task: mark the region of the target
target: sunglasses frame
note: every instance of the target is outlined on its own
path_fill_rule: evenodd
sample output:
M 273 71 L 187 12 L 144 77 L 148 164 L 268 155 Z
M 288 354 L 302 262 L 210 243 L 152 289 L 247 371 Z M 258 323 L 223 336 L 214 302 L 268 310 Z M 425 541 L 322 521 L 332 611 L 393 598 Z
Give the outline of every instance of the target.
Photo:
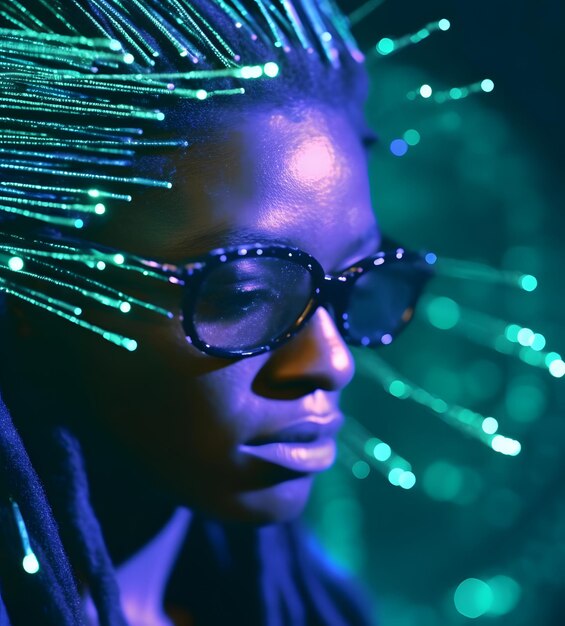
M 419 275 L 408 309 L 414 308 L 426 283 L 433 273 L 425 254 L 406 251 L 400 247 L 378 252 L 355 263 L 336 274 L 328 274 L 314 257 L 300 249 L 279 244 L 264 245 L 257 243 L 213 250 L 181 267 L 168 266 L 167 270 L 174 274 L 184 290 L 181 321 L 188 341 L 202 352 L 214 356 L 231 359 L 257 355 L 279 347 L 294 337 L 306 324 L 320 306 L 325 306 L 332 314 L 337 327 L 345 341 L 350 345 L 373 347 L 381 345 L 386 342 L 372 342 L 366 338 L 359 340 L 353 338 L 348 329 L 347 307 L 351 290 L 356 281 L 368 271 L 378 271 L 379 267 L 393 263 L 410 263 Z M 195 306 L 202 286 L 207 276 L 219 266 L 243 258 L 275 258 L 290 260 L 305 269 L 311 274 L 313 287 L 311 297 L 303 311 L 291 326 L 270 342 L 256 348 L 245 350 L 229 350 L 212 346 L 200 338 L 194 323 Z M 401 319 L 396 327 L 387 331 L 390 341 L 400 333 L 410 321 Z

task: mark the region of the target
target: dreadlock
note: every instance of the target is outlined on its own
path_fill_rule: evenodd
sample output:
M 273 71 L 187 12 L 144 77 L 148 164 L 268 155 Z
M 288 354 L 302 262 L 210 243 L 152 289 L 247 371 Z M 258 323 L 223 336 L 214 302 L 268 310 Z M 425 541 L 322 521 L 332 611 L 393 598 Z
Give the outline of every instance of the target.
M 0 3 L 0 306 L 5 293 L 60 317 L 126 349 L 135 350 L 136 341 L 88 324 L 72 299 L 81 296 L 118 309 L 124 302 L 143 305 L 94 278 L 81 278 L 75 270 L 103 262 L 123 271 L 139 271 L 139 260 L 126 253 L 109 255 L 94 245 L 77 243 L 76 234 L 149 187 L 170 188 L 170 182 L 161 176 L 139 171 L 140 158 L 185 149 L 192 136 L 206 137 L 206 129 L 220 117 L 226 120 L 245 102 L 269 100 L 275 106 L 313 94 L 329 99 L 341 98 L 341 105 L 364 98 L 365 80 L 362 57 L 334 0 L 169 0 L 20 0 Z M 25 425 L 26 416 L 11 415 L 0 397 L 0 626 L 74 626 L 83 622 L 77 572 L 90 591 L 102 626 L 124 626 L 113 566 L 96 516 L 90 503 L 87 477 L 77 437 L 57 423 Z M 300 593 L 310 597 L 315 583 L 300 564 Z M 40 569 L 28 574 L 22 566 L 23 553 L 36 557 Z M 327 608 L 311 606 L 312 623 L 326 623 Z M 55 283 L 67 296 L 51 298 L 41 288 Z M 280 544 L 300 556 L 297 540 L 290 535 Z M 334 623 L 362 624 L 360 611 Z M 10 359 L 7 338 L 3 338 L 2 363 Z M 0 385 L 14 383 L 4 370 Z M 22 534 L 25 530 L 28 552 L 22 551 Z

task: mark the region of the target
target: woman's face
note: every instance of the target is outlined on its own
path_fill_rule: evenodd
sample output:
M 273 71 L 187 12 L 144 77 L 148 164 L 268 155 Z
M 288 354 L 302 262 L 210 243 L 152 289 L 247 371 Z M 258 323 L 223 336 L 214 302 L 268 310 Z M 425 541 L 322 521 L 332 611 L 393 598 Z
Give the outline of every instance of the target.
M 186 341 L 178 317 L 172 320 L 96 314 L 91 319 L 137 340 L 140 347 L 131 354 L 82 331 L 55 320 L 70 378 L 75 392 L 62 394 L 68 410 L 94 423 L 108 437 L 122 446 L 180 503 L 221 518 L 258 522 L 291 519 L 303 511 L 315 474 L 333 463 L 335 435 L 342 421 L 338 406 L 340 392 L 353 376 L 353 359 L 327 311 L 321 307 L 302 331 L 286 344 L 270 353 L 231 361 L 202 354 Z M 308 102 L 285 109 L 255 108 L 209 142 L 192 146 L 174 165 L 172 191 L 153 190 L 136 199 L 135 212 L 115 210 L 111 222 L 96 235 L 103 242 L 153 258 L 178 262 L 218 247 L 259 242 L 280 242 L 302 249 L 317 258 L 327 272 L 340 270 L 378 249 L 379 235 L 371 207 L 363 135 L 345 111 Z M 131 287 L 132 294 L 155 300 L 178 313 L 179 287 L 151 287 L 147 278 Z

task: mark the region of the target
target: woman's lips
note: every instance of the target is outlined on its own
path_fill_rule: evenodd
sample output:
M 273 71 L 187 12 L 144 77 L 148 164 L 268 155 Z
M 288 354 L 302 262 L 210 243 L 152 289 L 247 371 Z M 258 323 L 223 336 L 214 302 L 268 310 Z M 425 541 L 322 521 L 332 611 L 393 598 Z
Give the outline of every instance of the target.
M 343 417 L 339 412 L 325 415 L 311 415 L 301 419 L 277 431 L 262 435 L 238 447 L 239 452 L 297 472 L 320 472 L 326 470 L 334 463 L 336 456 L 336 436 L 343 423 Z
M 250 455 L 263 460 L 297 472 L 320 472 L 326 470 L 334 463 L 336 456 L 336 441 L 332 438 L 322 438 L 314 441 L 305 443 L 278 442 L 254 446 L 240 445 L 239 450 L 242 454 Z

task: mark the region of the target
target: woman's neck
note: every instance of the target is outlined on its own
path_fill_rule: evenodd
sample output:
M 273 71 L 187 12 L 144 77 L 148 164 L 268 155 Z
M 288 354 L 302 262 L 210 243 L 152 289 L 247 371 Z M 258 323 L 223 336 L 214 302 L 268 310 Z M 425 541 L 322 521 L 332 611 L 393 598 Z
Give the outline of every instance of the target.
M 153 539 L 117 569 L 116 577 L 120 593 L 122 609 L 130 626 L 171 626 L 172 622 L 165 612 L 163 603 L 167 583 L 190 524 L 191 514 L 187 508 L 178 508 L 167 523 Z M 86 599 L 86 610 L 90 623 L 96 624 L 95 610 L 91 599 Z

